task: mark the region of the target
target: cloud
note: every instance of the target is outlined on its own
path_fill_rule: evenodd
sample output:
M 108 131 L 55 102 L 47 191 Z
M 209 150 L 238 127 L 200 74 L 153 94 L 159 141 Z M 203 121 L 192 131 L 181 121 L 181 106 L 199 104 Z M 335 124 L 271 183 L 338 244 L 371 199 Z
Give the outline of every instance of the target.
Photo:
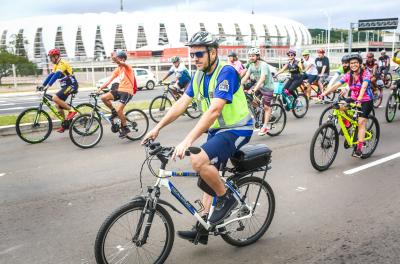
M 315 0 L 302 1 L 288 0 L 279 1 L 271 0 L 201 0 L 156 0 L 146 1 L 124 0 L 124 10 L 128 12 L 131 11 L 145 11 L 153 9 L 171 10 L 210 11 L 235 11 L 250 12 L 253 10 L 257 13 L 263 13 L 290 18 L 300 22 L 311 28 L 326 28 L 327 24 L 327 18 L 322 10 L 326 10 L 331 17 L 331 26 L 337 28 L 348 28 L 350 22 L 356 22 L 360 19 L 394 17 L 398 17 L 398 0 L 382 0 L 377 2 L 376 0 L 337 0 L 339 1 Z M 28 0 L 13 0 L 2 3 L 2 13 L 0 20 L 8 20 L 16 18 L 31 16 L 73 13 L 102 12 L 115 12 L 119 11 L 120 0 L 89 0 L 85 1 L 79 0 L 57 0 L 59 1 L 41 0 L 34 1 Z

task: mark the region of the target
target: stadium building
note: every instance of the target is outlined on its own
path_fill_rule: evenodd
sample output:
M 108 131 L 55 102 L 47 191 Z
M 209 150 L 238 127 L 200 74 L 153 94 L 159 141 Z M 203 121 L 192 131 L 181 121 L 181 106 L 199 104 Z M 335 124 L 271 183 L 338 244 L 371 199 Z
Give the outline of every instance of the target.
M 63 56 L 73 61 L 85 61 L 102 60 L 110 56 L 113 51 L 120 49 L 127 50 L 130 57 L 162 55 L 169 49 L 183 49 L 184 45 L 193 34 L 200 30 L 206 30 L 220 37 L 221 46 L 239 46 L 243 47 L 254 46 L 269 48 L 285 48 L 289 46 L 296 47 L 311 44 L 311 36 L 307 28 L 299 22 L 285 18 L 258 14 L 235 13 L 199 12 L 173 12 L 147 11 L 139 12 L 100 13 L 72 14 L 25 18 L 12 21 L 0 21 L 0 48 L 6 47 L 16 54 L 26 54 L 31 61 L 43 62 L 48 50 L 55 47 L 60 49 Z

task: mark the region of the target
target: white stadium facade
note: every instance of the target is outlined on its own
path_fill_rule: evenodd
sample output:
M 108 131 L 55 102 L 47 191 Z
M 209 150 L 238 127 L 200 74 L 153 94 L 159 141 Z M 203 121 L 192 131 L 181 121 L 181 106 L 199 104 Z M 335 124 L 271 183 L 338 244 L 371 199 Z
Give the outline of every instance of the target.
M 81 61 L 94 60 L 101 60 L 109 56 L 114 50 L 123 49 L 129 51 L 146 50 L 151 51 L 182 47 L 194 33 L 200 30 L 207 30 L 220 38 L 221 45 L 234 46 L 295 47 L 311 44 L 311 36 L 307 28 L 300 23 L 290 19 L 259 14 L 204 12 L 174 12 L 145 11 L 137 12 L 67 14 L 50 16 L 34 17 L 9 21 L 0 21 L 0 48 L 8 47 L 18 39 L 23 40 L 24 44 L 20 46 L 31 61 L 42 61 L 48 50 L 55 47 L 60 49 L 63 56 L 73 60 Z

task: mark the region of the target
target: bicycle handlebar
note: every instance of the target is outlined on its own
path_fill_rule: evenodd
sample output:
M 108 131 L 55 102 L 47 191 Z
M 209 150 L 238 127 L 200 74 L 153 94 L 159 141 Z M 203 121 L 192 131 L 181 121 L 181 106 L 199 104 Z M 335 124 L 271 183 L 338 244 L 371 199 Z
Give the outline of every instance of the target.
M 149 155 L 153 156 L 158 154 L 162 154 L 163 156 L 167 158 L 171 157 L 173 152 L 175 148 L 173 147 L 162 147 L 160 143 L 158 142 L 154 142 L 153 140 L 149 140 L 144 144 L 149 150 L 150 148 Z M 195 147 L 189 147 L 188 150 L 185 151 L 185 155 L 188 156 L 189 156 L 192 154 L 197 154 L 201 152 L 201 148 Z

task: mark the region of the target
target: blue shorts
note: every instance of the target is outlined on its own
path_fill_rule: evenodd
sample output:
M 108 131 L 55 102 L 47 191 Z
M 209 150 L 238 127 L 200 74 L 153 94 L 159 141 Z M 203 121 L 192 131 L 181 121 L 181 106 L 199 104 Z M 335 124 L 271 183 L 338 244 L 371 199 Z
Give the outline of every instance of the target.
M 226 131 L 227 132 L 222 132 L 214 134 L 208 134 L 207 141 L 200 147 L 205 151 L 209 158 L 212 164 L 218 169 L 219 169 L 221 163 L 225 163 L 231 157 L 232 157 L 235 152 L 250 141 L 251 136 L 240 136 L 230 132 Z
M 318 76 L 319 75 L 314 75 L 306 74 L 306 79 L 307 79 L 309 84 L 311 84 L 315 81 L 317 80 Z
M 60 79 L 60 86 L 61 88 L 56 94 L 61 100 L 66 101 L 68 97 L 71 93 L 76 92 L 78 88 L 78 83 L 75 77 L 73 76 L 66 76 Z

